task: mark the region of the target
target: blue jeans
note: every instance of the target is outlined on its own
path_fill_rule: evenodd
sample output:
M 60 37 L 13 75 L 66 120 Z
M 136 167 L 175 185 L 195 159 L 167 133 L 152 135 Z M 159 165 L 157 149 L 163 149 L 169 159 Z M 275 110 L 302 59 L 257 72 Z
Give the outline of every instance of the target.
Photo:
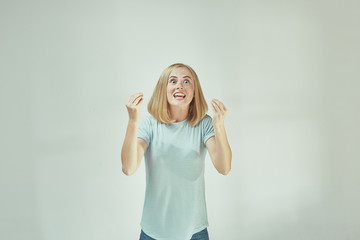
M 209 240 L 209 237 L 208 232 L 206 227 L 204 230 L 203 228 L 203 230 L 192 235 L 192 238 L 189 240 Z M 152 238 L 144 233 L 142 229 L 141 231 L 140 238 L 139 240 L 155 240 L 157 239 Z

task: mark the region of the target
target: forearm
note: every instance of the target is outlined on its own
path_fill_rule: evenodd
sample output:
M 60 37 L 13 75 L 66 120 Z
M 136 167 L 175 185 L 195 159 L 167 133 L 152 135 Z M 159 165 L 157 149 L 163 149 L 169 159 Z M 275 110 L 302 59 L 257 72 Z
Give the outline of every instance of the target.
M 122 170 L 126 175 L 130 175 L 136 170 L 137 164 L 137 135 L 138 131 L 139 121 L 135 121 L 129 120 L 125 137 L 123 144 L 121 153 L 122 165 Z
M 218 168 L 217 168 L 221 173 L 226 174 L 231 170 L 231 163 L 232 155 L 231 148 L 230 148 L 225 129 L 226 128 L 222 125 L 214 127 L 216 143 L 216 161 Z

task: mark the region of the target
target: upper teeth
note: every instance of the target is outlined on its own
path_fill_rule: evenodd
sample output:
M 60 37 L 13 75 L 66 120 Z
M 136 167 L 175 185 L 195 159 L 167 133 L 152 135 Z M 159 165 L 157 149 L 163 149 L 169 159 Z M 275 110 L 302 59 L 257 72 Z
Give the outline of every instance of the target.
M 186 94 L 176 93 L 173 95 L 176 97 L 184 97 L 185 95 Z

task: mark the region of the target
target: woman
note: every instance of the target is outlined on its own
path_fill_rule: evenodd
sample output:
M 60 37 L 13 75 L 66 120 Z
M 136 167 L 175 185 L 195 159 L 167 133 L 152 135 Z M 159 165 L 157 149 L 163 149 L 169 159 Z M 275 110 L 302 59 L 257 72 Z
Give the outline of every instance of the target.
M 146 191 L 141 223 L 141 228 L 140 240 L 156 239 L 161 240 L 202 240 L 209 239 L 207 230 L 208 224 L 205 196 L 204 173 L 204 162 L 207 149 L 214 166 L 218 172 L 225 175 L 230 171 L 232 154 L 227 138 L 224 126 L 224 120 L 227 110 L 223 103 L 215 99 L 210 102 L 214 113 L 213 118 L 206 114 L 208 109 L 197 75 L 191 67 L 185 64 L 177 63 L 168 67 L 162 72 L 152 96 L 148 104 L 148 110 L 151 115 L 140 119 L 139 107 L 143 99 L 143 94 L 139 93 L 132 95 L 126 105 L 129 116 L 129 120 L 121 154 L 123 172 L 128 176 L 133 174 L 138 168 L 145 155 L 146 181 Z

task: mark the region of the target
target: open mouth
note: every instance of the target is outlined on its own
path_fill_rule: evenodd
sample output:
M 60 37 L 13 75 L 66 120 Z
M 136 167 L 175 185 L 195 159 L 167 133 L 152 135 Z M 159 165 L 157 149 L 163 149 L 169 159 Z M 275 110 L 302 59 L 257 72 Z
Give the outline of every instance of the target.
M 184 99 L 186 96 L 186 94 L 180 93 L 177 93 L 173 94 L 174 98 L 177 99 Z

